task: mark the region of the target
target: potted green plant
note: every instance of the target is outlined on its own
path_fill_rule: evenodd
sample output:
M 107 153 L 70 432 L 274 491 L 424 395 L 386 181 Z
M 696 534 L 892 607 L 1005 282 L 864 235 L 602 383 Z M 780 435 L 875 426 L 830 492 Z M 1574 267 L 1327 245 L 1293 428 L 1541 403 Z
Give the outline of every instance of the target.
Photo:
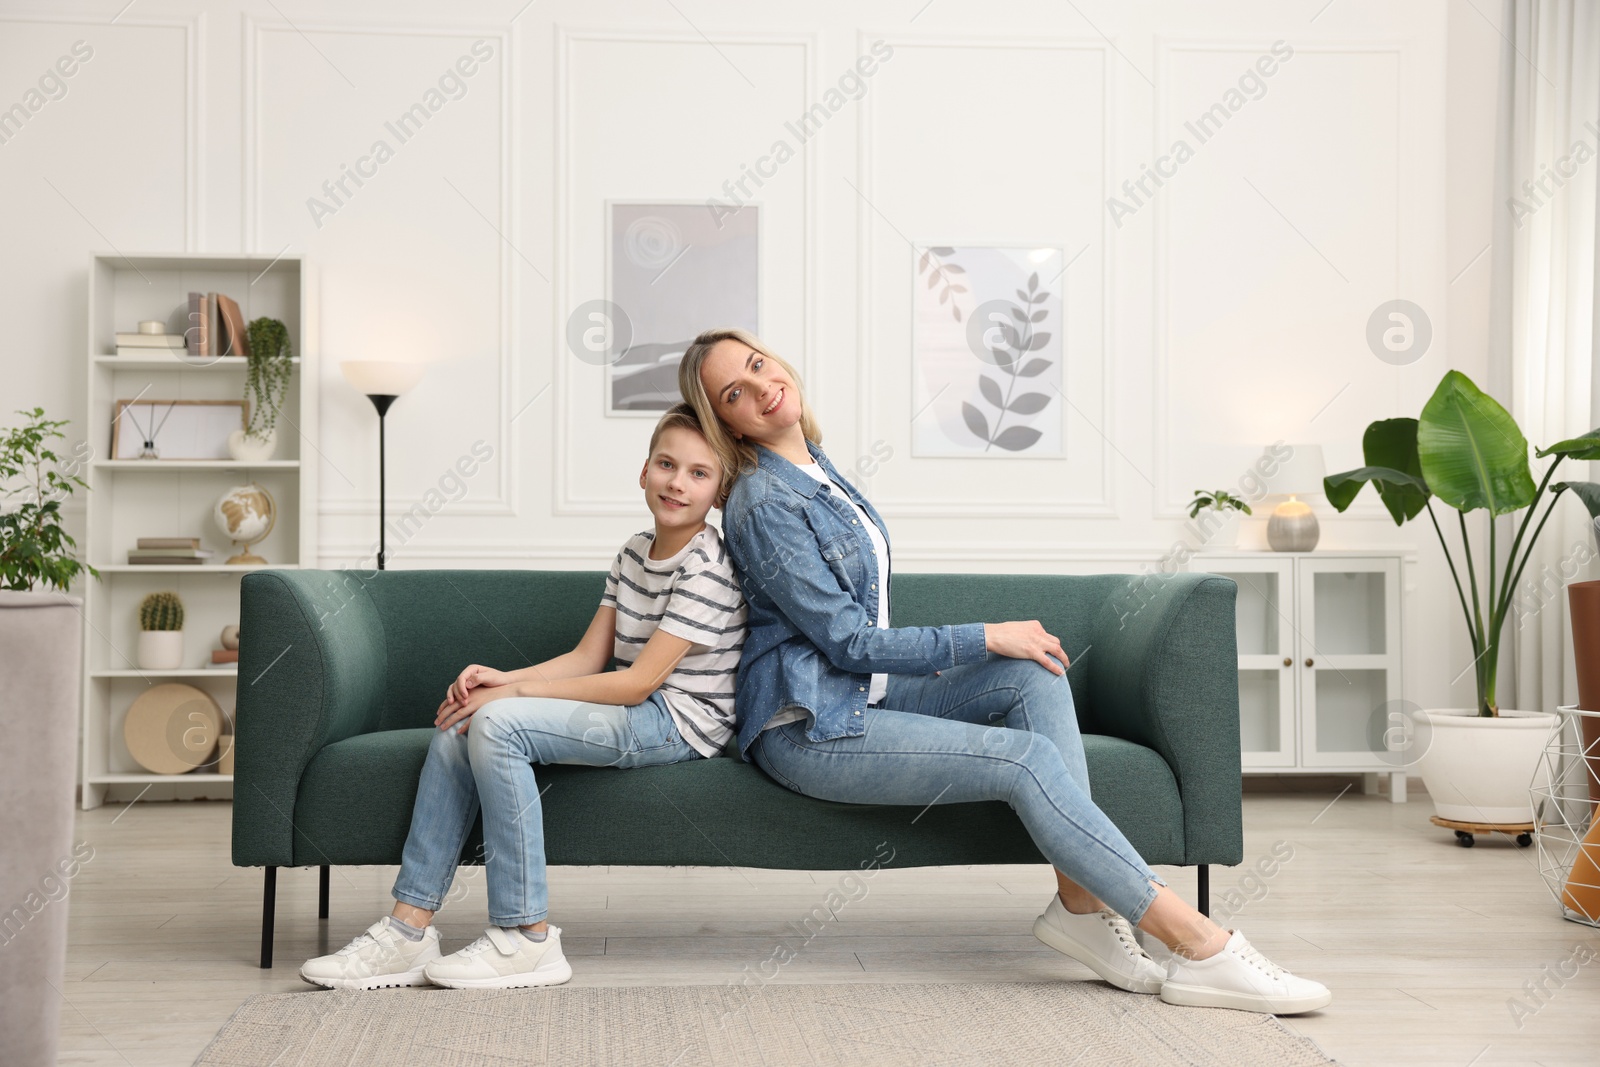
M 1563 460 L 1600 460 L 1600 429 L 1535 450 L 1536 458 L 1555 457 L 1535 485 L 1526 438 L 1511 415 L 1461 372 L 1448 370 L 1418 417 L 1373 421 L 1363 436 L 1364 467 L 1327 476 L 1323 487 L 1331 505 L 1343 512 L 1369 481 L 1398 526 L 1426 512 L 1443 548 L 1470 636 L 1478 706 L 1470 709 L 1426 709 L 1416 713 L 1416 734 L 1408 743 L 1440 818 L 1482 824 L 1519 824 L 1533 821 L 1529 791 L 1549 729 L 1558 717 L 1553 711 L 1501 709 L 1495 691 L 1503 628 L 1532 548 L 1560 497 L 1569 492 L 1583 502 L 1592 517 L 1600 512 L 1600 484 L 1552 480 Z M 1485 566 L 1480 566 L 1469 538 L 1466 513 L 1487 509 L 1490 519 Z M 1462 567 L 1458 565 L 1432 505 L 1435 499 L 1457 511 Z M 1494 517 L 1522 514 L 1508 552 L 1497 539 Z M 1529 533 L 1542 501 L 1547 504 Z
M 98 571 L 74 557 L 75 542 L 61 528 L 61 501 L 86 483 L 76 475 L 90 451 L 82 441 L 67 456 L 58 455 L 53 441 L 67 421 L 46 419 L 42 408 L 18 411 L 25 421 L 13 429 L 0 429 L 0 678 L 5 678 L 5 694 L 0 700 L 0 729 L 8 741 L 0 752 L 0 780 L 7 794 L 6 816 L 14 830 L 0 851 L 0 877 L 6 899 L 5 966 L 18 975 L 60 974 L 67 938 L 66 911 L 30 891 L 40 872 L 68 871 L 64 857 L 76 864 L 84 855 L 74 846 L 73 793 L 77 777 L 79 725 L 81 718 L 83 631 L 82 597 L 69 593 L 74 580 L 86 572 L 98 579 Z M 8 1015 L 18 1020 L 36 1019 L 54 1035 L 57 995 L 48 982 L 10 982 Z M 54 1062 L 55 1041 L 13 1041 L 9 1033 L 0 1040 L 0 1059 Z M 29 922 L 19 937 L 12 915 Z
M 247 427 L 230 434 L 228 445 L 232 458 L 245 462 L 260 462 L 270 459 L 276 447 L 276 421 L 286 397 L 293 371 L 291 346 L 287 327 L 280 320 L 260 316 L 246 326 L 246 378 L 244 396 L 252 405 Z
M 1197 490 L 1189 506 L 1189 516 L 1192 521 L 1197 519 L 1203 547 L 1218 548 L 1229 548 L 1237 545 L 1240 531 L 1241 514 L 1252 515 L 1251 507 L 1241 499 L 1223 490 L 1208 492 Z M 1199 518 L 1203 510 L 1205 518 Z
M 139 668 L 147 670 L 173 670 L 183 667 L 183 636 L 184 606 L 178 594 L 171 592 L 155 592 L 144 597 L 139 606 L 140 631 L 137 653 Z

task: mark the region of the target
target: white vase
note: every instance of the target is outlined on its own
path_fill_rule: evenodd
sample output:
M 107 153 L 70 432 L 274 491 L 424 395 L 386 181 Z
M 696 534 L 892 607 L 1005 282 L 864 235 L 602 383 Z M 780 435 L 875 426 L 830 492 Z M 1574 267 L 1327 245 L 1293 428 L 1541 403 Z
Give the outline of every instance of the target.
M 1486 824 L 1532 823 L 1534 816 L 1529 787 L 1549 793 L 1549 766 L 1542 758 L 1550 732 L 1560 717 L 1553 713 L 1501 709 L 1497 717 L 1480 717 L 1475 709 L 1423 709 L 1414 714 L 1418 732 L 1415 739 L 1420 755 L 1415 765 L 1441 819 Z
M 245 431 L 241 429 L 230 432 L 227 443 L 229 452 L 233 459 L 240 462 L 264 462 L 271 459 L 276 447 L 276 431 L 271 431 L 261 437 L 247 435 Z
M 184 631 L 153 630 L 140 632 L 137 650 L 137 659 L 139 667 L 146 670 L 174 670 L 183 667 L 184 641 Z
M 1202 508 L 1191 522 L 1199 539 L 1199 551 L 1232 549 L 1238 545 L 1241 527 L 1241 512 L 1231 509 Z

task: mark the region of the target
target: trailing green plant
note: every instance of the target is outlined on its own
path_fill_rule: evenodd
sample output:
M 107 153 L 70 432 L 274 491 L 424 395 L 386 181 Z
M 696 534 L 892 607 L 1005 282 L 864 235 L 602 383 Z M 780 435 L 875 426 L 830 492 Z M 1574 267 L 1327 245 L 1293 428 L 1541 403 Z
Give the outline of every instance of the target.
M 1208 492 L 1196 490 L 1194 500 L 1190 503 L 1189 515 L 1191 519 L 1196 518 L 1200 510 L 1209 507 L 1219 511 L 1236 510 L 1248 515 L 1253 514 L 1250 506 L 1241 499 L 1223 490 Z
M 1369 481 L 1398 526 L 1426 511 L 1442 546 L 1471 637 L 1480 717 L 1497 717 L 1496 678 L 1502 629 L 1512 607 L 1513 595 L 1534 546 L 1558 499 L 1568 490 L 1583 502 L 1592 518 L 1600 513 L 1600 483 L 1551 481 L 1562 460 L 1600 460 L 1600 428 L 1534 451 L 1536 458 L 1555 457 L 1536 486 L 1532 475 L 1526 438 L 1508 411 L 1459 371 L 1448 371 L 1418 417 L 1374 421 L 1363 434 L 1364 467 L 1327 476 L 1323 488 L 1332 505 L 1342 513 Z M 1434 498 L 1457 510 L 1462 550 L 1471 594 L 1470 602 L 1455 560 L 1431 505 Z M 1464 514 L 1484 508 L 1490 512 L 1486 581 L 1481 588 Z M 1497 543 L 1495 517 L 1524 511 L 1503 565 Z M 1529 536 L 1529 526 L 1548 490 L 1548 503 Z
M 246 432 L 247 436 L 262 439 L 272 432 L 286 396 L 293 370 L 291 346 L 288 329 L 280 320 L 261 316 L 249 323 L 246 329 L 248 341 L 247 372 L 245 397 L 254 401 Z
M 59 428 L 68 424 L 68 420 L 47 420 L 41 407 L 16 411 L 28 421 L 0 435 L 0 588 L 30 592 L 37 583 L 65 591 L 83 570 L 99 579 L 99 571 L 75 558 L 76 541 L 61 528 L 60 502 L 78 487 L 89 488 L 77 474 L 81 456 L 64 462 L 49 445 L 52 438 L 65 438 Z
M 140 629 L 144 631 L 176 631 L 182 629 L 184 618 L 184 606 L 177 593 L 171 592 L 155 592 L 144 597 L 139 606 Z

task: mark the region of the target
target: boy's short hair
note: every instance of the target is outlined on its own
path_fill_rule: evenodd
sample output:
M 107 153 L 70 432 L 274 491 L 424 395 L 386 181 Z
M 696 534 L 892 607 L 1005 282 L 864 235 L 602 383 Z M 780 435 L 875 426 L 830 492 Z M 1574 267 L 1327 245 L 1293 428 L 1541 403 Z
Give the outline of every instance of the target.
M 704 439 L 706 437 L 699 419 L 692 405 L 681 400 L 664 412 L 653 430 L 648 447 L 647 459 L 655 454 L 660 438 L 667 429 L 677 427 L 691 430 Z M 724 468 L 720 472 L 720 481 L 719 490 L 713 505 L 718 508 L 722 507 L 731 488 L 731 479 Z

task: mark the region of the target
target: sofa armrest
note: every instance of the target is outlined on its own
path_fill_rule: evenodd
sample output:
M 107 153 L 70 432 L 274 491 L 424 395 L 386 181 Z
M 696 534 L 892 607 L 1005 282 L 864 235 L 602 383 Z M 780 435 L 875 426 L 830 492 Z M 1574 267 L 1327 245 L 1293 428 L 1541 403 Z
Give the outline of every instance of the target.
M 377 729 L 386 691 L 387 659 L 382 620 L 359 571 L 259 570 L 241 578 L 239 676 L 237 694 L 232 856 L 238 866 L 290 865 L 294 863 L 292 821 L 301 777 L 310 760 L 326 745 Z
M 1181 572 L 1131 576 L 1125 587 L 1113 594 L 1094 620 L 1088 673 L 1090 730 L 1148 746 L 1167 760 L 1177 780 L 1184 811 L 1185 862 L 1233 865 L 1243 860 L 1240 727 L 1235 616 L 1236 582 L 1220 575 Z

